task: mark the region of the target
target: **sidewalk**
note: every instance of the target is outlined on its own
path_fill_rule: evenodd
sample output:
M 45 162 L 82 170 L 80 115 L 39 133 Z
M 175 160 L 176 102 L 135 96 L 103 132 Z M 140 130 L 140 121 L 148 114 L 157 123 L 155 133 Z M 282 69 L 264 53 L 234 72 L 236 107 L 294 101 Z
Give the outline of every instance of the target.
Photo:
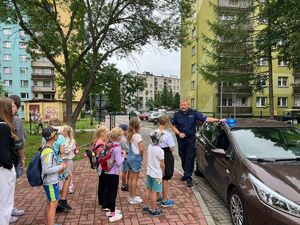
M 138 225 L 139 224 L 162 224 L 160 225 L 174 224 L 178 225 L 185 224 L 199 224 L 203 225 L 207 224 L 199 204 L 191 188 L 187 187 L 184 182 L 180 181 L 181 175 L 175 171 L 175 176 L 170 185 L 170 194 L 176 204 L 172 207 L 163 209 L 164 215 L 157 217 L 151 217 L 142 213 L 142 204 L 134 205 L 130 205 L 127 201 L 128 192 L 119 191 L 117 199 L 117 207 L 123 212 L 123 220 L 113 223 L 114 224 Z M 97 202 L 97 193 L 98 178 L 95 171 L 91 169 L 88 160 L 75 161 L 74 181 L 75 187 L 75 193 L 69 196 L 69 201 L 73 209 L 68 213 L 58 213 L 56 222 L 64 225 L 89 224 L 99 225 L 102 224 L 109 224 L 108 220 L 104 212 L 102 212 Z M 30 187 L 24 175 L 17 183 L 15 202 L 16 207 L 26 210 L 25 215 L 21 217 L 16 224 L 19 225 L 32 224 L 36 225 L 41 224 L 45 224 L 45 216 L 44 212 L 45 204 L 45 196 L 42 187 L 34 188 Z M 144 163 L 138 186 L 138 195 L 142 196 L 145 190 L 145 181 L 146 169 Z

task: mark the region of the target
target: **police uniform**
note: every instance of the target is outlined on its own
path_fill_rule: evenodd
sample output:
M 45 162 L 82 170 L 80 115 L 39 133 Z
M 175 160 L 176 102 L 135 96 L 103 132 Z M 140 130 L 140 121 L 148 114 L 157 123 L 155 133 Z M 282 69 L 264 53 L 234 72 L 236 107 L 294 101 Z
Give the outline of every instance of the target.
M 192 180 L 192 175 L 194 168 L 194 163 L 196 155 L 195 139 L 196 127 L 196 121 L 199 120 L 205 122 L 207 117 L 201 113 L 194 109 L 189 108 L 185 113 L 181 110 L 177 111 L 173 116 L 172 125 L 176 127 L 180 133 L 184 133 L 186 138 L 179 138 L 178 134 L 176 136 L 178 143 L 179 155 L 181 159 L 182 168 L 184 172 L 183 179 L 186 180 Z

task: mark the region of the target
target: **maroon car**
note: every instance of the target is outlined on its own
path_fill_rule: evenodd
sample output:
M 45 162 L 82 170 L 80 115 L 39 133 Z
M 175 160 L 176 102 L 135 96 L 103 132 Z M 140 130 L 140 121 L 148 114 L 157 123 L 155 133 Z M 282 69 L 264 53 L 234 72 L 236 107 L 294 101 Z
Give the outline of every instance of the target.
M 145 112 L 143 113 L 138 116 L 140 120 L 148 120 L 149 116 L 149 113 Z
M 196 174 L 205 176 L 210 183 L 228 205 L 233 223 L 235 225 L 300 225 L 300 130 L 289 124 L 277 121 L 257 119 L 237 119 L 229 121 L 229 123 L 204 123 L 197 135 L 196 166 L 197 164 Z

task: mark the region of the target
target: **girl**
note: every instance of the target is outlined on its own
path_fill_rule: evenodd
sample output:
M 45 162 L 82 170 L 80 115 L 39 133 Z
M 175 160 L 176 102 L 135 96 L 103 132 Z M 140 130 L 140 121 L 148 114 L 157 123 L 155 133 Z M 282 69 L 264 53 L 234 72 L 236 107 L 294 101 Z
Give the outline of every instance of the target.
M 0 154 L 0 206 L 0 224 L 9 224 L 13 208 L 14 202 L 14 198 L 16 178 L 16 173 L 15 168 L 18 163 L 18 156 L 15 150 L 14 140 L 16 140 L 16 136 L 14 132 L 13 121 L 13 102 L 11 99 L 4 97 L 0 97 L 0 135 L 0 147 L 1 145 Z
M 105 126 L 97 125 L 96 129 L 95 130 L 93 138 L 93 142 L 94 146 L 101 145 L 101 144 L 105 145 L 108 140 L 109 135 L 109 131 Z M 107 205 L 105 205 L 103 199 L 104 199 L 103 186 L 104 182 L 105 184 L 105 176 L 104 172 L 101 171 L 101 167 L 99 167 L 97 168 L 99 177 L 98 192 L 98 201 L 99 205 L 101 205 L 103 209 L 107 209 Z
M 67 167 L 70 173 L 73 175 L 73 159 L 75 155 L 74 152 L 76 146 L 76 142 L 75 142 L 73 129 L 69 126 L 64 126 L 61 133 L 64 136 L 65 140 L 64 151 L 64 155 L 63 160 Z M 74 192 L 74 186 L 72 180 L 73 178 L 71 177 L 70 185 L 68 190 L 69 194 L 73 194 Z
M 139 120 L 136 116 L 130 120 L 129 124 L 128 137 L 129 149 L 127 159 L 128 164 L 130 169 L 129 188 L 129 196 L 128 200 L 130 204 L 138 204 L 142 202 L 143 201 L 141 197 L 137 196 L 136 195 L 136 191 L 139 174 L 141 170 L 142 161 L 143 155 L 143 143 L 141 135 L 139 134 L 140 126 Z
M 120 144 L 120 142 L 122 138 L 123 132 L 121 128 L 117 127 L 116 127 L 112 129 L 111 134 L 110 136 L 113 148 L 112 153 L 112 159 L 114 159 L 114 163 L 112 167 L 106 173 L 107 181 L 104 186 L 105 200 L 107 204 L 109 210 L 110 211 L 105 214 L 110 217 L 108 222 L 114 222 L 119 220 L 123 217 L 120 210 L 116 210 L 116 199 L 118 190 L 119 180 L 119 174 L 120 174 L 123 162 L 124 161 L 125 151 L 122 152 Z

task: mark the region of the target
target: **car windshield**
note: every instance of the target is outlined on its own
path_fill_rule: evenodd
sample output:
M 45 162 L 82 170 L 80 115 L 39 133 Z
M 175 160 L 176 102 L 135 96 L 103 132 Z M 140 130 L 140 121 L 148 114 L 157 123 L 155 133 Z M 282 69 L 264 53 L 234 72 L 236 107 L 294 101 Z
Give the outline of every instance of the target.
M 240 150 L 247 158 L 252 159 L 270 159 L 274 160 L 287 159 L 294 159 L 300 157 L 300 130 L 292 127 L 288 128 L 277 128 L 271 127 L 269 128 L 263 127 L 259 128 L 236 129 L 232 130 L 232 134 Z

